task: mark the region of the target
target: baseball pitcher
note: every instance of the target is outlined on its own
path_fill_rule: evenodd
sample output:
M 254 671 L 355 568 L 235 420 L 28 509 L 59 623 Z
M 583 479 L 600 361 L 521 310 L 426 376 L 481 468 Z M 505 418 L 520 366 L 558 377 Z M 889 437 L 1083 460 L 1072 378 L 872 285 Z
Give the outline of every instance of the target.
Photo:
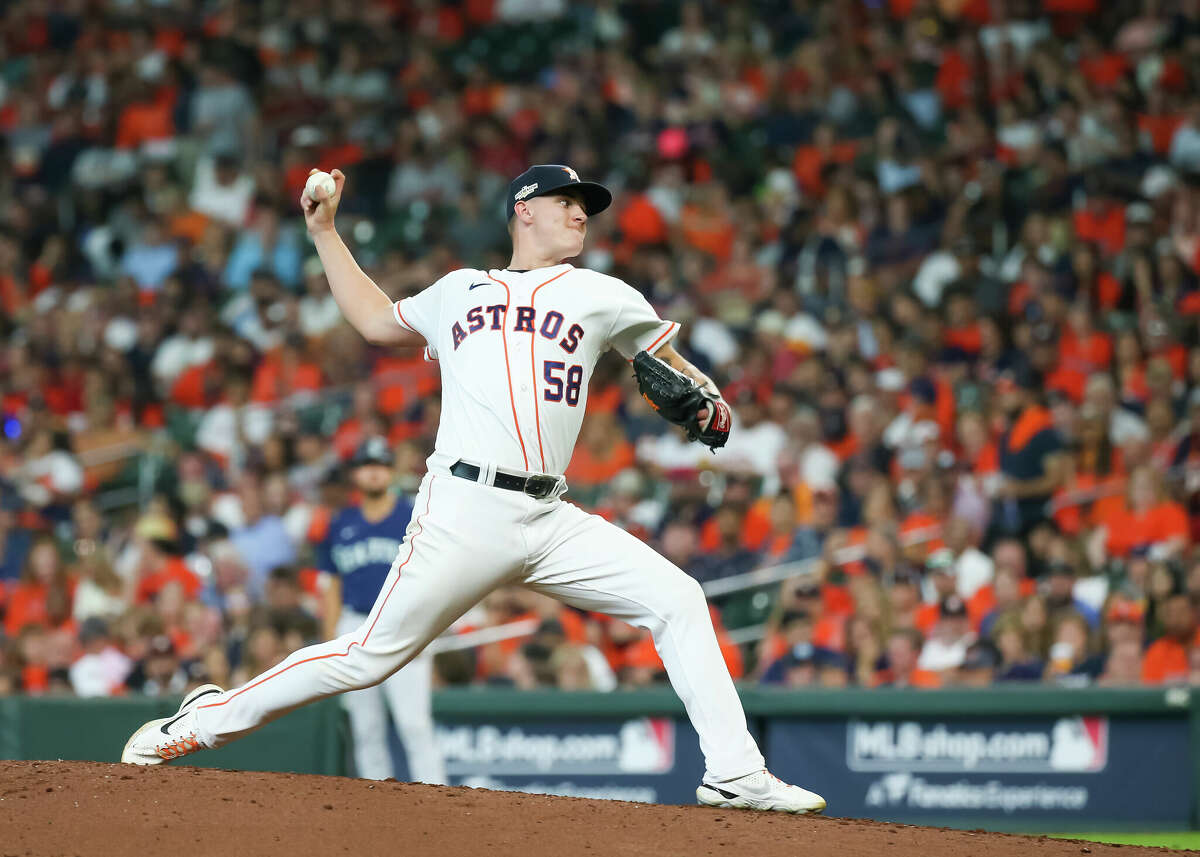
M 506 269 L 453 271 L 416 295 L 393 303 L 358 266 L 333 225 L 346 177 L 335 169 L 332 195 L 322 185 L 299 201 L 335 298 L 347 320 L 372 344 L 424 348 L 426 359 L 439 361 L 443 404 L 436 444 L 416 497 L 415 513 L 381 590 L 361 625 L 336 639 L 300 650 L 240 688 L 225 690 L 209 685 L 191 692 L 175 716 L 146 723 L 131 736 L 121 757 L 127 762 L 152 765 L 223 745 L 313 700 L 378 684 L 404 666 L 467 609 L 497 586 L 519 583 L 587 611 L 601 611 L 648 630 L 699 737 L 707 767 L 696 797 L 706 805 L 804 813 L 824 810 L 823 797 L 772 777 L 748 728 L 739 698 L 723 661 L 701 587 L 639 539 L 563 500 L 564 477 L 585 410 L 588 380 L 599 357 L 611 347 L 633 362 L 642 392 L 661 415 L 684 426 L 692 437 L 714 448 L 726 442 L 731 414 L 712 382 L 671 348 L 678 324 L 660 319 L 639 292 L 618 279 L 565 263 L 582 252 L 589 218 L 609 207 L 611 193 L 562 165 L 533 166 L 510 183 L 506 213 L 514 247 Z

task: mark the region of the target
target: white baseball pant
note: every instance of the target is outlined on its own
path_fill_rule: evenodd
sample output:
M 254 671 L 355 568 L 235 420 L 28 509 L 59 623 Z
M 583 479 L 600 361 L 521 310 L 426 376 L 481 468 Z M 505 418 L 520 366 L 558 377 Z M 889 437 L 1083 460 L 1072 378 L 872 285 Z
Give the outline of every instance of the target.
M 698 583 L 638 539 L 601 518 L 555 498 L 537 500 L 519 492 L 491 487 L 450 475 L 444 456 L 434 455 L 416 497 L 415 512 L 395 562 L 365 623 L 336 639 L 299 650 L 263 674 L 196 707 L 199 738 L 207 747 L 217 747 L 248 733 L 298 707 L 327 696 L 379 684 L 414 658 L 424 647 L 487 593 L 501 585 L 520 583 L 580 609 L 602 612 L 651 631 L 657 650 L 697 732 L 706 763 L 706 780 L 729 780 L 764 768 L 764 759 L 747 728 L 744 712 L 721 654 L 703 593 Z
M 348 715 L 357 776 L 368 779 L 382 780 L 394 777 L 395 771 L 388 740 L 388 711 L 404 748 L 411 780 L 442 785 L 446 782 L 444 761 L 436 740 L 432 711 L 432 655 L 423 651 L 405 666 L 378 685 L 346 693 L 340 699 Z M 367 617 L 360 613 L 343 608 L 338 623 L 339 635 L 349 634 L 361 627 Z

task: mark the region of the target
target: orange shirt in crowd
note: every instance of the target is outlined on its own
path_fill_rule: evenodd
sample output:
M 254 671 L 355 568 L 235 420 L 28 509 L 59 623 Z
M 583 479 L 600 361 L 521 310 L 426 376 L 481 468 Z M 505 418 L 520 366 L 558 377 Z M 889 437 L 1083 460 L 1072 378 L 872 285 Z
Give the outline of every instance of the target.
M 440 385 L 440 371 L 437 363 L 424 361 L 424 352 L 414 349 L 412 354 L 388 354 L 379 358 L 376 362 L 372 372 L 372 379 L 378 387 L 377 400 L 380 411 L 390 416 L 438 390 Z
M 180 557 L 169 557 L 161 570 L 145 576 L 138 584 L 135 600 L 137 604 L 144 604 L 156 597 L 162 589 L 172 582 L 180 583 L 188 600 L 195 598 L 203 587 L 201 581 L 186 565 Z
M 952 385 L 943 377 L 934 375 L 933 379 L 936 396 L 933 407 L 932 417 L 938 424 L 942 438 L 949 438 L 954 436 L 956 417 L 956 400 Z
M 21 681 L 24 692 L 34 696 L 43 693 L 49 688 L 49 669 L 44 665 L 29 664 L 21 669 Z
M 1125 213 L 1123 207 L 1113 204 L 1099 213 L 1085 207 L 1075 212 L 1073 219 L 1075 232 L 1078 240 L 1096 243 L 1104 255 L 1117 255 L 1123 248 L 1125 241 Z
M 727 261 L 731 253 L 735 230 L 733 223 L 724 213 L 715 213 L 706 211 L 695 205 L 688 204 L 682 208 L 680 225 L 684 239 L 691 246 L 714 257 L 720 262 Z
M 823 615 L 815 619 L 813 626 L 812 643 L 814 647 L 840 652 L 845 651 L 845 631 L 846 617 L 841 615 Z M 761 660 L 763 664 L 769 664 L 786 654 L 788 647 L 786 639 L 780 632 L 773 632 L 764 639 Z
M 667 223 L 659 211 L 645 194 L 635 194 L 625 206 L 618 217 L 618 225 L 625 240 L 636 245 L 665 243 L 668 236 Z
M 996 607 L 994 584 L 988 583 L 979 587 L 967 601 L 967 614 L 973 630 L 978 631 L 983 619 Z M 1036 582 L 1030 578 L 1024 578 L 1020 581 L 1018 591 L 1021 598 L 1025 598 L 1036 593 Z M 940 619 L 940 608 L 936 605 L 929 605 L 937 609 L 936 617 Z M 936 623 L 936 619 L 929 627 Z
M 1113 52 L 1086 59 L 1080 61 L 1080 70 L 1092 85 L 1099 89 L 1111 89 L 1122 79 L 1129 68 L 1129 60 L 1122 54 Z
M 1142 669 L 1142 680 L 1147 683 L 1160 684 L 1187 680 L 1189 674 L 1188 649 L 1183 643 L 1173 638 L 1163 637 L 1153 643 L 1147 650 L 1144 657 Z
M 1096 276 L 1094 284 L 1094 298 L 1099 307 L 1110 310 L 1116 308 L 1123 291 L 1121 284 L 1112 274 L 1106 271 L 1102 271 Z
M 869 528 L 861 526 L 849 529 L 846 533 L 845 548 L 865 546 L 869 535 Z M 846 575 L 855 576 L 867 573 L 867 567 L 862 559 L 856 559 L 839 564 Z
M 1161 115 L 1139 114 L 1136 121 L 1139 132 L 1147 137 L 1150 141 L 1156 154 L 1163 157 L 1168 155 L 1173 136 L 1185 119 L 1182 115 Z
M 635 464 L 635 452 L 633 446 L 625 438 L 621 438 L 605 453 L 597 455 L 586 445 L 577 446 L 565 474 L 569 484 L 584 486 L 601 485 L 608 482 L 619 473 Z
M 1060 502 L 1071 497 L 1071 505 L 1063 505 L 1054 512 L 1054 519 L 1064 533 L 1074 535 L 1079 533 L 1085 525 L 1094 526 L 1097 522 L 1120 513 L 1125 506 L 1121 491 L 1124 481 L 1123 471 L 1114 466 L 1113 472 L 1102 477 L 1088 472 L 1076 473 L 1065 486 L 1054 494 L 1053 501 Z M 1083 501 L 1080 495 L 1103 494 L 1110 490 L 1111 494 Z
M 168 232 L 172 237 L 182 239 L 195 244 L 202 240 L 211 222 L 206 214 L 194 211 L 186 211 L 181 213 L 171 216 L 168 222 Z
M 1113 349 L 1111 336 L 1100 332 L 1094 332 L 1086 338 L 1079 337 L 1069 328 L 1065 328 L 1059 342 L 1059 364 L 1046 380 L 1046 387 L 1065 391 L 1076 403 L 1081 402 L 1088 377 L 1098 370 L 1107 369 L 1111 364 Z
M 917 609 L 914 618 L 914 626 L 920 633 L 927 638 L 941 618 L 940 605 L 936 603 L 922 603 Z
M 796 150 L 793 161 L 793 171 L 804 192 L 811 196 L 819 198 L 824 196 L 826 189 L 822 174 L 823 169 L 829 164 L 845 164 L 853 161 L 857 153 L 857 145 L 854 141 L 836 142 L 827 149 L 812 145 L 799 146 Z
M 143 102 L 133 103 L 122 109 L 118 122 L 115 141 L 117 148 L 126 149 L 139 148 L 143 143 L 173 138 L 175 133 L 174 123 L 172 118 L 173 100 L 157 99 L 152 102 Z
M 170 393 L 170 398 L 173 403 L 187 408 L 204 408 L 209 406 L 206 396 L 205 384 L 208 373 L 214 371 L 214 364 L 210 362 L 191 366 L 181 372 L 174 381 Z
M 956 50 L 951 49 L 945 52 L 935 79 L 935 86 L 941 95 L 944 106 L 948 109 L 955 109 L 965 106 L 971 92 L 973 75 L 970 67 L 963 56 Z
M 1101 521 L 1107 529 L 1106 551 L 1112 556 L 1126 557 L 1137 546 L 1164 542 L 1177 537 L 1186 538 L 1189 533 L 1187 515 L 1181 504 L 1165 501 L 1143 512 L 1134 512 L 1126 506 L 1109 514 Z
M 529 641 L 532 635 L 516 636 L 480 646 L 476 649 L 476 681 L 486 681 L 490 678 L 503 675 L 510 657 Z M 538 613 L 528 611 L 508 619 L 506 623 L 522 622 L 532 619 L 539 619 Z M 464 626 L 460 633 L 468 633 L 479 628 L 472 626 Z
M 920 547 L 923 557 L 936 550 L 943 548 L 945 544 L 940 534 L 941 530 L 942 519 L 923 511 L 914 511 L 905 518 L 900 527 L 899 533 L 902 547 L 909 547 L 907 536 L 914 538 L 920 537 L 921 541 L 913 543 L 913 547 Z
M 913 670 L 907 678 L 907 685 L 915 688 L 928 689 L 934 689 L 942 686 L 942 680 L 941 675 L 933 671 L 918 668 Z M 877 672 L 875 678 L 875 686 L 898 684 L 894 672 L 889 668 Z
M 316 392 L 322 388 L 322 377 L 320 368 L 314 363 L 302 362 L 290 367 L 284 366 L 280 360 L 268 358 L 260 363 L 256 369 L 252 385 L 251 400 L 258 403 L 271 403 L 297 392 Z
M 770 498 L 760 498 L 751 505 L 742 522 L 739 539 L 741 546 L 749 550 L 760 550 L 771 531 L 770 516 Z M 714 516 L 709 518 L 701 527 L 700 536 L 700 549 L 705 552 L 711 552 L 720 548 L 721 540 Z
M 47 625 L 49 620 L 47 609 L 47 601 L 49 594 L 49 587 L 43 584 L 34 582 L 19 582 L 10 586 L 8 590 L 4 628 L 7 635 L 12 638 L 26 625 Z M 67 581 L 68 593 L 72 598 L 76 581 L 70 577 Z
M 965 326 L 946 329 L 942 340 L 947 347 L 954 347 L 971 355 L 978 355 L 982 348 L 982 331 L 978 321 Z
M 36 583 L 18 583 L 9 591 L 7 611 L 5 615 L 5 631 L 8 636 L 13 637 L 27 624 L 45 625 L 47 621 L 46 604 L 48 589 L 45 585 Z
M 847 618 L 855 612 L 856 606 L 852 596 L 846 586 L 826 582 L 821 584 L 821 593 L 823 610 L 826 615 Z
M 0 309 L 9 317 L 16 316 L 18 312 L 23 306 L 26 300 L 25 289 L 9 274 L 0 274 Z

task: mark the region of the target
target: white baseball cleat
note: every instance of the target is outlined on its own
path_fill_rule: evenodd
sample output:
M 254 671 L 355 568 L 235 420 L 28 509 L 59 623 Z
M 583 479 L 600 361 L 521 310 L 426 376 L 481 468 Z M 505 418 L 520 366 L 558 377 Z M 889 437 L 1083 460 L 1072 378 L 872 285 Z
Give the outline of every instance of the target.
M 198 687 L 186 696 L 174 716 L 149 721 L 137 729 L 126 743 L 122 753 L 121 762 L 140 765 L 156 765 L 182 757 L 206 748 L 200 741 L 196 730 L 194 704 L 207 695 L 224 692 L 222 688 L 213 684 L 206 684 Z
M 820 796 L 797 786 L 784 783 L 765 769 L 733 780 L 714 783 L 703 782 L 695 792 L 700 804 L 714 807 L 786 812 L 799 814 L 820 813 L 826 808 L 826 800 Z

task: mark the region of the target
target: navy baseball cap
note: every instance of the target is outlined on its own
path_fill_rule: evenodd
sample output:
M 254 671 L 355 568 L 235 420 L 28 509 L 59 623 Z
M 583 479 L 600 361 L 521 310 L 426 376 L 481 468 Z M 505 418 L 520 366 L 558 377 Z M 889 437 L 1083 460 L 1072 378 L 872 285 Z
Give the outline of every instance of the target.
M 506 205 L 506 220 L 511 219 L 518 201 L 549 194 L 566 187 L 577 189 L 583 197 L 583 207 L 589 216 L 602 212 L 611 204 L 612 196 L 608 189 L 597 183 L 580 180 L 575 170 L 567 166 L 550 164 L 532 166 L 510 182 Z
M 348 463 L 351 468 L 371 464 L 391 466 L 395 463 L 392 451 L 386 440 L 381 437 L 372 437 L 363 442 L 356 450 Z

